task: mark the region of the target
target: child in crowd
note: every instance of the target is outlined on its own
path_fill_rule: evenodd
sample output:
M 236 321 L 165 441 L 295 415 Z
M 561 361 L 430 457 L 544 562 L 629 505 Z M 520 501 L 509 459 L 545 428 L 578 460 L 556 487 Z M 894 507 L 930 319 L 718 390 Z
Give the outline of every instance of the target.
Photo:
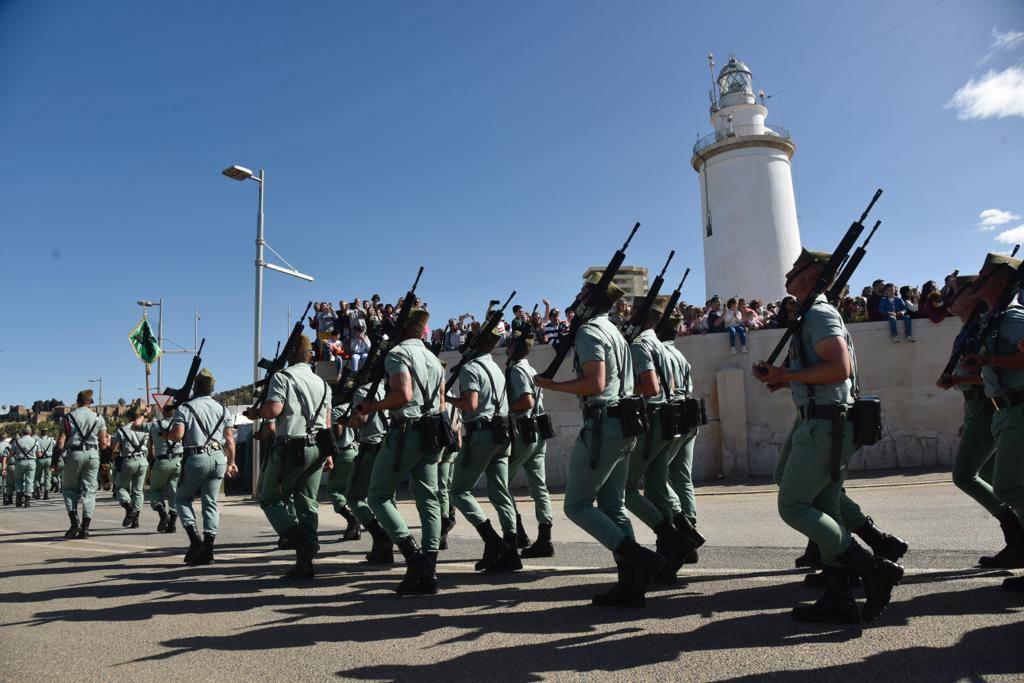
M 737 341 L 739 341 L 740 349 L 743 353 L 747 353 L 746 336 L 746 331 L 743 325 L 743 318 L 738 306 L 738 300 L 735 298 L 730 298 L 726 304 L 726 310 L 723 314 L 723 324 L 729 334 L 730 342 L 730 353 L 734 355 L 737 351 Z
M 878 304 L 878 310 L 888 320 L 893 343 L 899 343 L 897 320 L 902 319 L 904 323 L 904 332 L 907 342 L 916 342 L 912 335 L 912 322 L 905 303 L 902 298 L 896 295 L 896 288 L 894 284 L 888 282 L 884 287 L 883 294 Z
M 353 325 L 352 339 L 350 344 L 351 352 L 351 357 L 350 362 L 352 371 L 357 372 L 365 361 L 368 356 L 371 344 L 369 339 L 366 334 L 366 326 L 363 320 L 358 320 Z

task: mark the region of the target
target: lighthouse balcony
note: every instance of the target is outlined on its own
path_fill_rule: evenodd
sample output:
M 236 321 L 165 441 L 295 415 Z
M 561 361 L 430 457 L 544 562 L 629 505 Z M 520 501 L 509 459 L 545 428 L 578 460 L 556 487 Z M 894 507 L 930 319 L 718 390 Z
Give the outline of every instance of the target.
M 711 157 L 736 148 L 762 146 L 772 147 L 782 150 L 791 158 L 796 149 L 788 129 L 772 124 L 753 124 L 751 125 L 735 125 L 717 130 L 698 139 L 693 148 L 692 164 L 695 170 L 699 170 L 700 166 Z

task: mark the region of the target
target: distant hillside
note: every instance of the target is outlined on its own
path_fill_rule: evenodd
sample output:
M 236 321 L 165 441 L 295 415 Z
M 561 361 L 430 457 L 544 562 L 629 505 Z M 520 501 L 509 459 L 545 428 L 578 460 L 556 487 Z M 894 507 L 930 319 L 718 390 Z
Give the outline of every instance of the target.
M 250 405 L 253 400 L 253 385 L 249 384 L 241 387 L 214 394 L 214 398 L 219 402 L 225 405 Z

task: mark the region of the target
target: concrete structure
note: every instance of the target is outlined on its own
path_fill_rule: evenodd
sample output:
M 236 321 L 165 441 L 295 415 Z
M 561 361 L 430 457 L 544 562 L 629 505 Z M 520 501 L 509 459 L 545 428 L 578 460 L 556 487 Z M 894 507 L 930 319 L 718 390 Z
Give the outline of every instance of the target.
M 647 294 L 649 279 L 649 270 L 645 267 L 622 265 L 612 279 L 613 283 L 625 292 L 626 299 L 630 300 L 635 296 L 642 296 Z M 590 266 L 583 275 L 584 282 L 594 273 L 603 273 L 605 266 Z
M 762 96 L 760 100 L 754 96 L 751 71 L 733 56 L 721 71 L 711 95 L 710 121 L 715 131 L 699 139 L 693 148 L 692 167 L 699 173 L 700 184 L 706 296 L 719 295 L 724 299 L 733 296 L 777 300 L 785 296 L 784 277 L 801 249 L 790 163 L 795 147 L 789 132 L 778 126 L 766 124 L 767 110 Z
M 963 401 L 958 392 L 937 390 L 934 383 L 947 358 L 960 325 L 954 318 L 937 325 L 922 319 L 915 328 L 916 344 L 892 344 L 886 322 L 851 324 L 850 328 L 861 369 L 861 392 L 882 397 L 883 406 L 883 439 L 876 445 L 858 450 L 851 463 L 852 470 L 951 465 L 962 420 Z M 796 415 L 788 389 L 772 394 L 751 375 L 751 364 L 767 357 L 781 336 L 782 330 L 759 330 L 748 336 L 749 354 L 729 355 L 727 334 L 681 337 L 676 343 L 692 364 L 696 393 L 705 398 L 710 422 L 699 434 L 695 452 L 694 474 L 696 479 L 735 478 L 772 475 L 782 445 Z M 548 443 L 547 473 L 550 485 L 564 486 L 569 453 L 582 422 L 575 398 L 564 394 L 545 392 L 544 403 L 555 424 L 557 436 Z M 529 361 L 542 371 L 554 354 L 551 346 L 535 347 Z M 557 379 L 572 377 L 571 362 L 564 362 Z M 504 350 L 495 351 L 496 361 L 504 366 Z M 441 356 L 452 363 L 459 354 L 447 353 Z M 521 473 L 515 483 L 524 486 Z

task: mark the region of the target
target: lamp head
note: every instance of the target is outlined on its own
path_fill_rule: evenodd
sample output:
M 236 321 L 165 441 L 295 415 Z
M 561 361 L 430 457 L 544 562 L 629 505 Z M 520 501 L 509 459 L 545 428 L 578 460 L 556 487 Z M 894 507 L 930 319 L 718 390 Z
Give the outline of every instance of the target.
M 237 165 L 233 165 L 223 170 L 222 174 L 232 179 L 239 181 L 243 181 L 253 177 L 253 173 L 250 169 Z

